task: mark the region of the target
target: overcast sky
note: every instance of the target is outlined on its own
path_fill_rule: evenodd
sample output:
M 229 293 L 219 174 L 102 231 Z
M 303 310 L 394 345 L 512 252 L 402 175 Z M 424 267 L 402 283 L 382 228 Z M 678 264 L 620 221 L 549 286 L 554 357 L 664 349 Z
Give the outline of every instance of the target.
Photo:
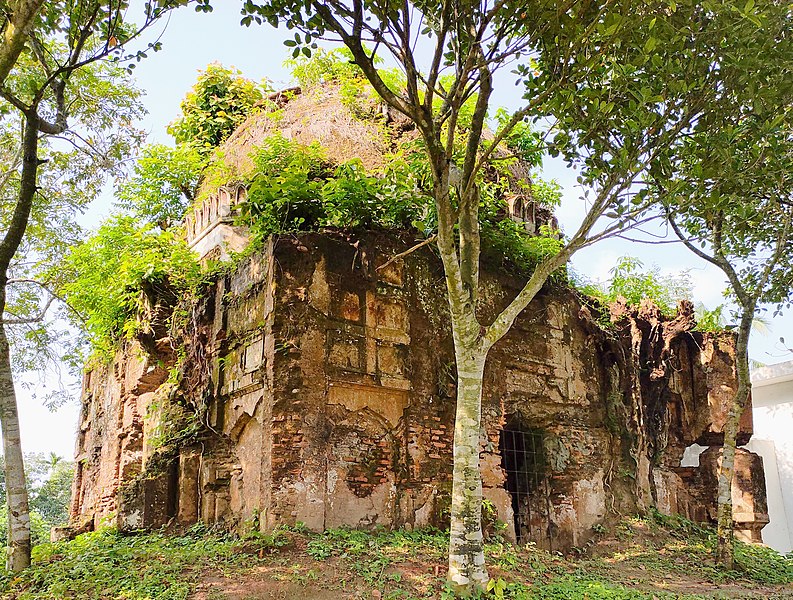
M 220 1 L 212 14 L 198 14 L 187 8 L 175 11 L 166 26 L 159 27 L 153 36 L 160 36 L 164 46 L 161 52 L 152 54 L 135 69 L 138 85 L 147 92 L 144 101 L 149 113 L 140 125 L 148 132 L 150 142 L 173 143 L 164 127 L 178 115 L 180 100 L 197 79 L 198 71 L 215 61 L 239 68 L 247 77 L 257 80 L 268 78 L 277 89 L 290 84 L 290 76 L 282 64 L 288 53 L 282 42 L 288 35 L 285 29 L 275 30 L 268 26 L 240 27 L 239 2 Z M 664 274 L 677 274 L 687 269 L 693 285 L 694 299 L 712 309 L 722 303 L 725 279 L 718 270 L 706 264 L 678 245 L 637 245 L 616 239 L 603 242 L 576 255 L 572 262 L 575 270 L 591 279 L 605 280 L 619 257 L 629 255 L 639 258 L 647 266 L 657 265 Z M 76 394 L 73 402 L 54 413 L 45 409 L 29 390 L 18 388 L 23 445 L 26 452 L 54 452 L 70 458 L 73 452 L 79 402 Z M 561 161 L 547 161 L 543 175 L 547 179 L 556 178 L 564 188 L 564 201 L 557 214 L 564 230 L 573 231 L 583 214 L 584 204 L 575 185 L 576 174 L 567 169 Z M 753 359 L 766 363 L 773 363 L 793 359 L 783 352 L 778 340 L 781 335 L 793 343 L 793 318 L 788 315 L 770 320 L 770 330 L 767 335 L 753 334 L 750 351 Z M 498 80 L 495 97 L 498 104 L 514 108 L 518 105 L 519 95 L 512 75 L 505 71 Z M 85 218 L 85 224 L 94 225 L 110 213 L 112 202 L 107 196 L 97 200 Z

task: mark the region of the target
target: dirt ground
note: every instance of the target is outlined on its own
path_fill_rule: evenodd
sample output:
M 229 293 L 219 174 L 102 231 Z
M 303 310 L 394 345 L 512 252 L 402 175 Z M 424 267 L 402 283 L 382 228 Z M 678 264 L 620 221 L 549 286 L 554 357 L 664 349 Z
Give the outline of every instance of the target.
M 491 578 L 519 586 L 505 594 L 505 598 L 580 599 L 597 600 L 603 598 L 656 600 L 678 598 L 689 600 L 708 599 L 793 599 L 793 584 L 772 585 L 751 580 L 751 574 L 726 574 L 715 567 L 708 549 L 697 540 L 637 521 L 601 537 L 577 556 L 550 554 L 529 546 L 520 550 L 508 545 L 492 547 L 488 556 Z M 311 554 L 311 544 L 304 538 L 295 538 L 288 544 L 274 552 L 271 559 L 245 572 L 203 572 L 190 600 L 361 600 L 442 598 L 446 567 L 441 544 L 408 548 L 372 545 L 370 550 L 345 546 L 344 539 L 329 545 L 331 555 L 319 559 Z

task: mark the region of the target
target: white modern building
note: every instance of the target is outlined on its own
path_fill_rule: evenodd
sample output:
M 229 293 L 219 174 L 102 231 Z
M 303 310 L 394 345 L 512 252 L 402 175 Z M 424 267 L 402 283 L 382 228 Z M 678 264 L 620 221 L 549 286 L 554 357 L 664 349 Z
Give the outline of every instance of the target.
M 765 471 L 770 522 L 761 532 L 764 543 L 782 553 L 793 552 L 793 360 L 754 370 L 752 374 L 752 390 L 754 425 L 754 434 L 747 448 L 763 457 Z

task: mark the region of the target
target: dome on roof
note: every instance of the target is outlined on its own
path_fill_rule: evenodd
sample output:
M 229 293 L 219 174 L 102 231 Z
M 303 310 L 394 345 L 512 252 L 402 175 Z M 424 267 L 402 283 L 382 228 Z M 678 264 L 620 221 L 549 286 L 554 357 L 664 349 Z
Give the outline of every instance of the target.
M 360 109 L 371 118 L 361 118 L 355 115 L 351 109 L 343 100 L 339 86 L 327 84 L 303 92 L 300 88 L 293 88 L 271 95 L 270 100 L 276 103 L 277 109 L 256 111 L 219 147 L 220 156 L 233 170 L 243 175 L 249 174 L 253 167 L 251 152 L 268 137 L 278 133 L 305 146 L 317 141 L 322 146 L 330 162 L 339 163 L 358 157 L 367 171 L 376 172 L 384 166 L 387 154 L 393 150 L 391 136 L 384 134 L 383 125 L 389 126 L 393 133 L 404 139 L 412 139 L 418 135 L 405 117 L 390 110 L 378 101 L 364 99 Z
M 245 198 L 246 191 L 241 181 L 252 175 L 254 168 L 253 153 L 267 138 L 277 134 L 303 145 L 318 143 L 331 163 L 343 163 L 357 157 L 369 173 L 381 172 L 392 154 L 406 142 L 414 141 L 420 136 L 415 126 L 408 118 L 387 106 L 378 98 L 362 94 L 357 95 L 353 107 L 338 84 L 326 84 L 305 90 L 290 88 L 271 95 L 266 106 L 250 115 L 219 148 L 213 160 L 221 161 L 237 179 L 219 187 L 217 180 L 203 182 L 198 201 L 185 218 L 188 243 L 201 257 L 225 258 L 227 248 L 238 252 L 247 242 L 247 230 L 234 222 L 234 206 Z M 539 224 L 556 222 L 550 210 L 535 203 L 530 190 L 530 165 L 522 160 L 508 162 L 509 189 L 505 191 L 504 216 L 523 223 L 531 234 L 535 233 Z M 503 180 L 504 171 L 489 165 L 482 173 L 487 180 Z M 508 150 L 498 149 L 493 158 L 502 159 L 511 155 Z M 492 133 L 485 131 L 485 138 L 492 138 Z

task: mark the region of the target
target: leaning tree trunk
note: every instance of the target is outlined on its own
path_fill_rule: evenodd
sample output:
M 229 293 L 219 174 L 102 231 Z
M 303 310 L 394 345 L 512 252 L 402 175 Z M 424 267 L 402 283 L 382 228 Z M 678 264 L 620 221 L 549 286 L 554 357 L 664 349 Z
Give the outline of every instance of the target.
M 468 347 L 459 348 L 460 342 L 456 340 L 457 353 L 457 393 L 453 456 L 454 456 L 448 580 L 457 592 L 468 594 L 483 589 L 489 579 L 485 564 L 481 523 L 482 489 L 479 460 L 480 446 L 482 384 L 486 352 Z
M 8 523 L 9 527 L 7 565 L 10 570 L 19 571 L 29 566 L 31 549 L 30 520 L 16 397 L 14 388 L 10 357 L 10 350 L 3 320 L 5 308 L 9 266 L 20 245 L 27 227 L 35 194 L 39 162 L 37 154 L 38 147 L 39 119 L 35 109 L 26 111 L 22 145 L 22 170 L 16 204 L 5 235 L 0 243 L 0 426 L 2 430 L 5 459 L 5 476 L 7 489 Z
M 31 542 L 29 509 L 17 406 L 10 360 L 10 351 L 4 325 L 0 322 L 0 423 L 2 427 L 3 449 L 5 460 L 5 479 L 8 514 L 8 541 L 7 568 L 13 571 L 20 571 L 30 566 Z
M 734 568 L 734 531 L 732 497 L 732 490 L 737 440 L 741 415 L 743 414 L 750 392 L 750 376 L 748 360 L 748 340 L 751 328 L 754 311 L 752 307 L 743 309 L 736 345 L 736 366 L 738 386 L 724 424 L 724 439 L 718 480 L 717 539 L 717 562 L 729 570 Z

